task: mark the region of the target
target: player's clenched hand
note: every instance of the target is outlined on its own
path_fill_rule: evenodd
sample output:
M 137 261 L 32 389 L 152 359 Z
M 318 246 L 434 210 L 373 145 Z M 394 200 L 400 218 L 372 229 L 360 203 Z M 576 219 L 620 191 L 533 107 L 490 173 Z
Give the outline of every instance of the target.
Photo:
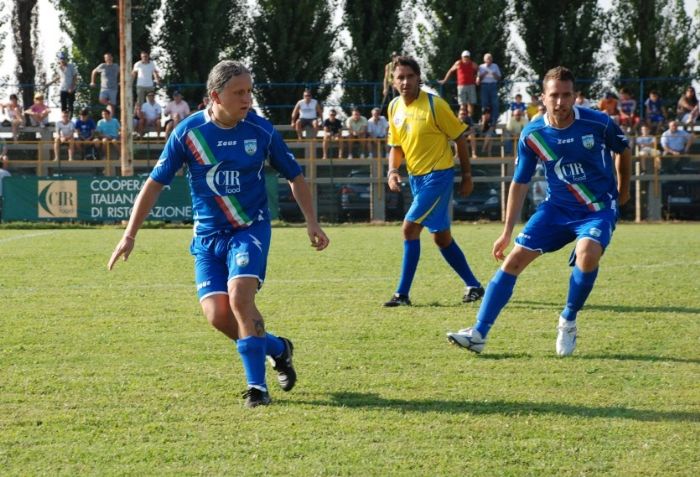
M 393 192 L 400 192 L 401 190 L 401 176 L 397 173 L 394 172 L 389 175 L 388 179 L 388 183 L 389 189 Z
M 311 241 L 311 246 L 315 248 L 318 252 L 324 249 L 329 245 L 329 239 L 325 233 L 318 224 L 309 224 L 307 227 L 307 232 L 309 237 Z
M 494 242 L 492 251 L 492 255 L 498 260 L 503 260 L 506 258 L 504 253 L 510 242 L 510 236 L 504 233 Z
M 473 181 L 471 176 L 462 176 L 462 178 L 459 189 L 459 196 L 465 197 L 471 194 L 473 190 Z
M 131 237 L 124 236 L 117 245 L 114 250 L 112 254 L 108 263 L 108 270 L 111 270 L 119 257 L 122 256 L 124 261 L 127 260 L 134 246 L 134 239 Z

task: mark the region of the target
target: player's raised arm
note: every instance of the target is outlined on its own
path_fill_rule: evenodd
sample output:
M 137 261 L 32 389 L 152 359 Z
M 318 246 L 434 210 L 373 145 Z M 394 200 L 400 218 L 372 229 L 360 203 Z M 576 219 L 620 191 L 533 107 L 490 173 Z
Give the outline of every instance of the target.
M 134 205 L 130 219 L 123 236 L 115 248 L 108 262 L 108 269 L 111 270 L 119 257 L 122 256 L 124 261 L 126 261 L 134 247 L 136 234 L 156 202 L 164 186 L 150 178 L 148 178 L 138 195 Z
M 329 239 L 318 223 L 315 214 L 310 190 L 302 174 L 300 174 L 289 182 L 292 193 L 302 212 L 305 218 L 307 228 L 307 232 L 312 246 L 318 251 L 325 249 L 329 244 Z

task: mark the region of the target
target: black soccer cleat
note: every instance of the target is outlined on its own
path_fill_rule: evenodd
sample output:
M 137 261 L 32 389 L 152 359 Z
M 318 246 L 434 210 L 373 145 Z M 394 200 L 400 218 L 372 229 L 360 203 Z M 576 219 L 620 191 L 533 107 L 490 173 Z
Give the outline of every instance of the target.
M 411 302 L 408 296 L 395 293 L 389 301 L 385 302 L 383 306 L 386 307 L 411 306 Z
M 261 390 L 257 388 L 252 387 L 247 389 L 242 395 L 245 399 L 245 406 L 248 408 L 253 408 L 262 405 L 268 405 L 272 402 L 268 392 Z
M 285 346 L 283 353 L 277 357 L 270 357 L 274 369 L 278 374 L 277 379 L 281 389 L 286 392 L 291 391 L 295 384 L 297 379 L 297 375 L 293 366 L 293 362 L 292 360 L 294 347 L 292 341 L 286 338 L 280 337 Z
M 464 296 L 463 297 L 463 303 L 470 303 L 475 302 L 484 297 L 485 291 L 483 287 L 479 286 L 480 287 L 466 287 Z

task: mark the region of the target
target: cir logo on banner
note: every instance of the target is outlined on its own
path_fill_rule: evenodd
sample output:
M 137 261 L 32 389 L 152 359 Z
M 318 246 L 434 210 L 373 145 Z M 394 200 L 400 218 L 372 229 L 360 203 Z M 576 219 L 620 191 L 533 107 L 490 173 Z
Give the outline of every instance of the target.
M 77 180 L 38 180 L 38 218 L 77 218 L 78 214 L 78 205 Z

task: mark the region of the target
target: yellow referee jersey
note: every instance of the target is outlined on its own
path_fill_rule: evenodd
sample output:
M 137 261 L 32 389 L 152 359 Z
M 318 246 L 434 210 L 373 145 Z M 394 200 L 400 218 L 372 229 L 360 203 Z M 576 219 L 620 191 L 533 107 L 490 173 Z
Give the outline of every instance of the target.
M 448 141 L 456 139 L 469 128 L 457 118 L 446 101 L 439 97 L 420 90 L 417 99 L 407 106 L 399 95 L 388 105 L 389 127 L 388 145 L 401 147 L 404 153 L 407 170 L 412 175 L 424 175 L 433 171 L 449 169 L 454 167 L 453 151 Z

